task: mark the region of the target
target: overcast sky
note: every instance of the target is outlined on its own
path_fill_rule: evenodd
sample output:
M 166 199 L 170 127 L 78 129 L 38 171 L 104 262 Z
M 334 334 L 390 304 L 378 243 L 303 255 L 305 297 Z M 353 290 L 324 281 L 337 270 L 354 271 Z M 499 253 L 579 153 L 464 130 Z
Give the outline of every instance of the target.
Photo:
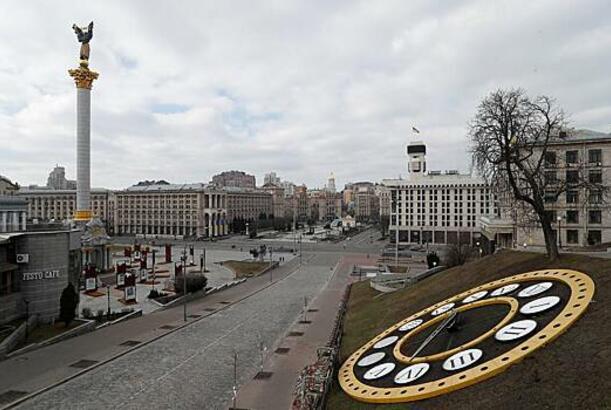
M 531 94 L 550 94 L 570 113 L 573 126 L 611 132 L 611 3 L 607 1 L 490 1 L 286 1 L 1 1 L 0 8 L 0 173 L 22 184 L 43 183 L 55 163 L 65 166 L 69 178 L 75 178 L 75 85 L 66 70 L 77 65 L 79 45 L 70 26 L 95 21 L 89 66 L 101 73 L 92 90 L 92 185 L 120 189 L 143 179 L 165 179 L 171 182 L 207 182 L 214 173 L 235 168 L 255 174 L 259 183 L 272 170 L 284 179 L 314 187 L 323 186 L 330 171 L 336 174 L 338 188 L 348 181 L 381 179 L 406 174 L 405 144 L 418 137 L 428 144 L 429 169 L 470 169 L 465 137 L 466 126 L 480 100 L 495 87 L 523 87 Z M 412 125 L 422 130 L 418 136 L 411 133 Z

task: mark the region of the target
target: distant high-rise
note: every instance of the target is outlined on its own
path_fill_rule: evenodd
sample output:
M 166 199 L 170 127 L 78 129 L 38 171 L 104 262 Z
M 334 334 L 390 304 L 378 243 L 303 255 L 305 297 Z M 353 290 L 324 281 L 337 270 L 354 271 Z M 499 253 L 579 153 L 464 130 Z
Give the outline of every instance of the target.
M 277 176 L 276 172 L 271 172 L 264 175 L 264 185 L 267 184 L 280 185 L 281 181 L 281 179 Z
M 335 179 L 333 172 L 332 171 L 328 179 L 327 186 L 327 190 L 330 192 L 336 192 Z
M 50 172 L 47 181 L 47 188 L 52 189 L 62 190 L 63 189 L 67 189 L 67 181 L 65 177 L 65 168 L 60 166 L 56 165 L 54 169 Z
M 65 168 L 58 165 L 56 165 L 54 169 L 50 172 L 48 177 L 46 187 L 49 189 L 57 190 L 76 189 L 76 180 L 67 180 L 65 176 Z

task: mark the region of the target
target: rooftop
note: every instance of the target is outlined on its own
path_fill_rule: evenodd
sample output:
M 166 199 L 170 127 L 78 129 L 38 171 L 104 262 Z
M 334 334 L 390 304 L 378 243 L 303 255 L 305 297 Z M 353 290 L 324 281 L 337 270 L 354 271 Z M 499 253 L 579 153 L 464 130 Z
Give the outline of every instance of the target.
M 198 191 L 209 190 L 213 188 L 210 184 L 200 183 L 192 183 L 188 184 L 155 184 L 149 185 L 131 186 L 123 191 L 136 192 L 160 192 L 183 191 Z

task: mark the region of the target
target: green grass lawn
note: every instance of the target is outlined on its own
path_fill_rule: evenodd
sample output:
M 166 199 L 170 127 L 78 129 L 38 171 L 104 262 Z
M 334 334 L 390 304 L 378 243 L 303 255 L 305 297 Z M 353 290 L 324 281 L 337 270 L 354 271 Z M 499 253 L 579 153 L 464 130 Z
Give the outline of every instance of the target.
M 223 266 L 225 266 L 232 270 L 235 274 L 237 279 L 248 277 L 257 276 L 265 269 L 270 266 L 269 262 L 253 261 L 240 261 L 231 260 L 223 262 Z
M 378 297 L 379 293 L 371 289 L 367 281 L 354 284 L 349 299 L 340 354 L 341 364 L 354 351 L 391 325 L 416 312 L 451 296 L 481 284 L 515 274 L 546 268 L 562 268 L 578 270 L 589 274 L 597 285 L 594 300 L 585 313 L 567 332 L 544 348 L 532 353 L 523 362 L 492 378 L 467 388 L 434 398 L 409 404 L 381 405 L 364 404 L 349 398 L 341 389 L 335 378 L 328 402 L 328 409 L 453 409 L 490 408 L 498 409 L 533 408 L 611 408 L 611 329 L 611 260 L 571 254 L 563 256 L 552 264 L 544 255 L 524 252 L 504 251 L 445 271 L 407 288 Z

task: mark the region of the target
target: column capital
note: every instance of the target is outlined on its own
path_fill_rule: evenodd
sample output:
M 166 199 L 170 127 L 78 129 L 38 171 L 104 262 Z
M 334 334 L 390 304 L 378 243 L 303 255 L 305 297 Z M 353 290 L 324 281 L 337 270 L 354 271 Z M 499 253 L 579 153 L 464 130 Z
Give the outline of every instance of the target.
M 78 69 L 72 69 L 68 70 L 69 74 L 74 80 L 77 88 L 88 89 L 90 90 L 92 87 L 93 81 L 98 78 L 99 74 L 97 72 L 93 71 L 88 68 L 81 65 Z

